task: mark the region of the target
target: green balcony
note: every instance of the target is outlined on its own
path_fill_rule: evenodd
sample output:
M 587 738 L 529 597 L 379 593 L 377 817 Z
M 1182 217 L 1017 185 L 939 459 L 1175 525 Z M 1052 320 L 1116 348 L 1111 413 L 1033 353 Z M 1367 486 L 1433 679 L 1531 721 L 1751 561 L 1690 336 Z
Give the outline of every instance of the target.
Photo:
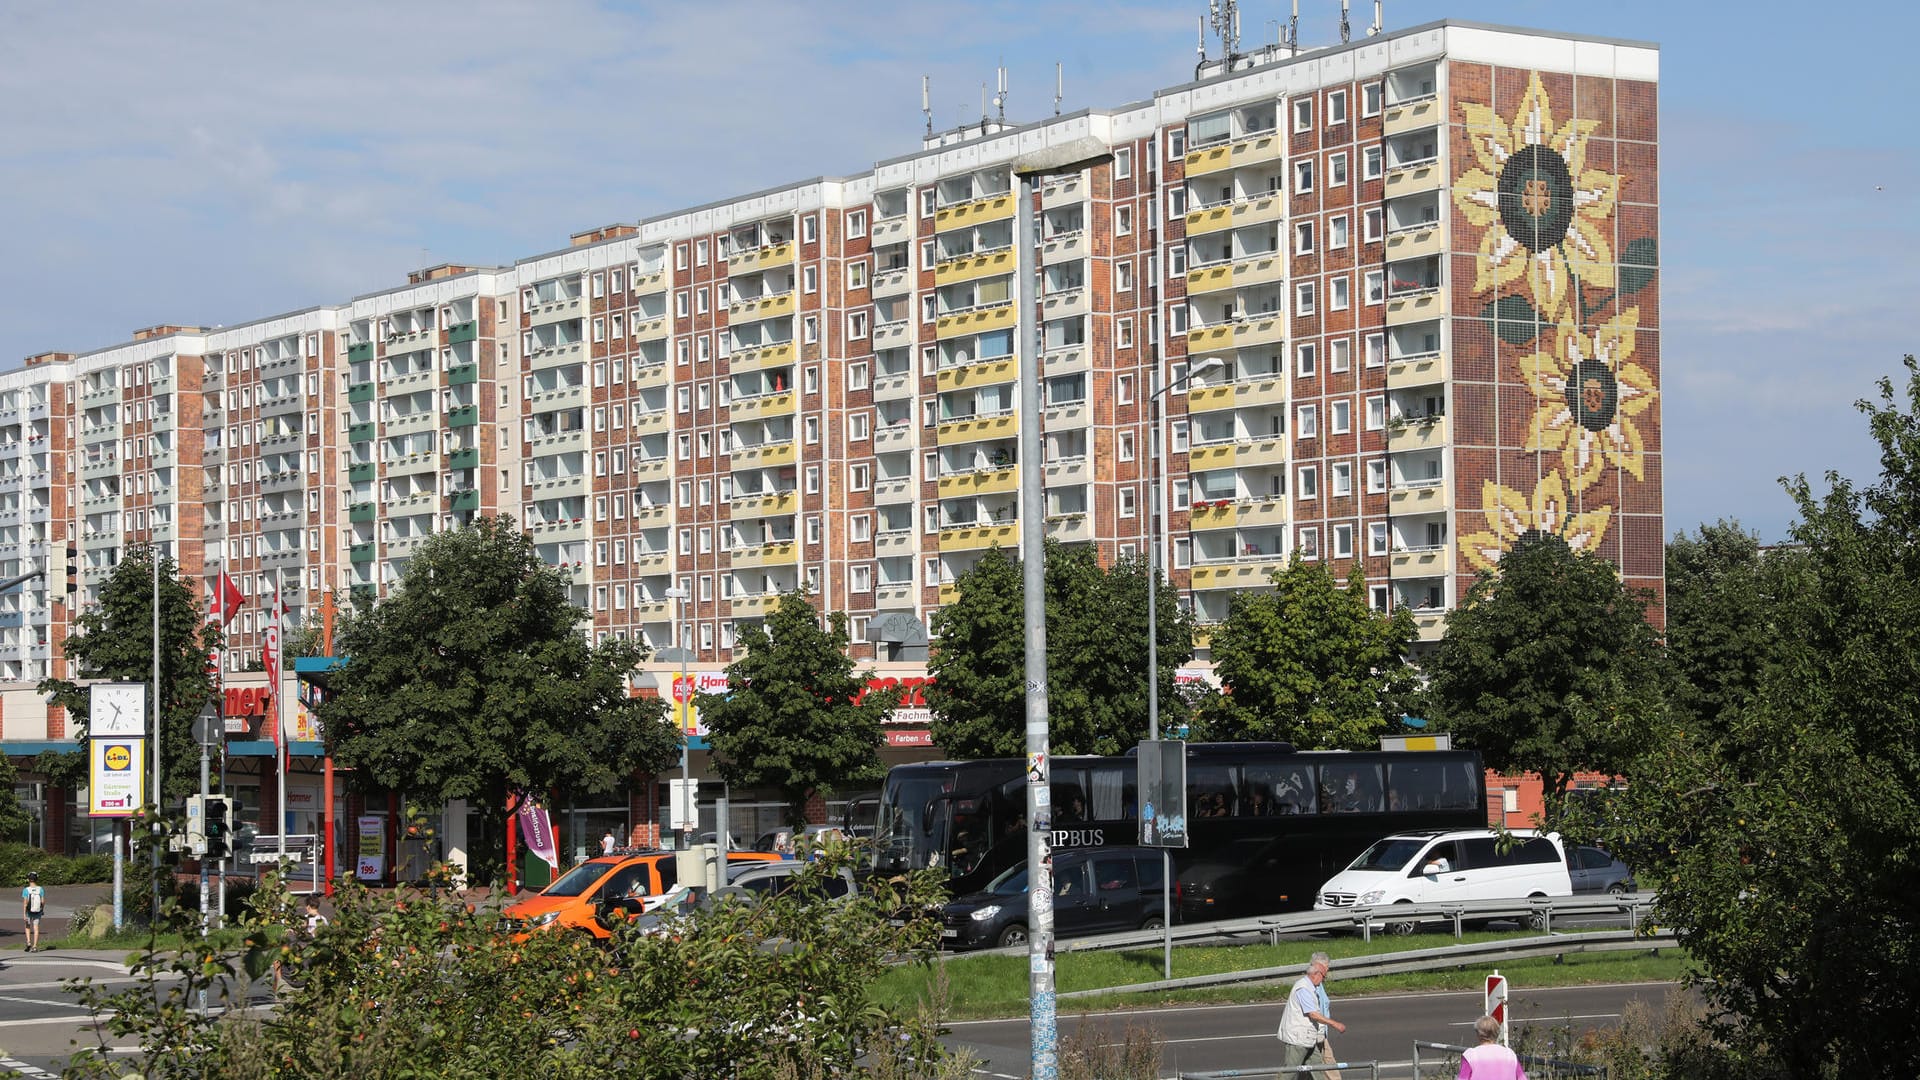
M 478 448 L 469 448 L 452 452 L 449 458 L 449 469 L 468 469 L 477 468 L 480 463 L 480 452 Z
M 369 562 L 375 559 L 375 544 L 371 542 L 352 544 L 350 551 L 350 560 L 355 563 Z
M 351 595 L 355 601 L 363 598 L 369 601 L 376 601 L 378 595 L 377 586 L 370 584 L 354 584 L 351 589 Z
M 449 344 L 455 344 L 475 341 L 477 337 L 477 321 L 471 321 L 455 324 L 449 328 Z
M 464 405 L 450 409 L 447 414 L 449 428 L 456 428 L 472 426 L 477 425 L 479 417 L 477 405 Z
M 480 493 L 475 489 L 454 492 L 452 496 L 451 509 L 455 511 L 478 511 L 480 504 Z
M 477 364 L 468 363 L 449 369 L 447 379 L 448 385 L 463 385 L 477 383 L 478 375 Z
M 372 401 L 375 395 L 375 385 L 369 382 L 350 385 L 348 392 L 348 403 L 353 404 L 364 403 Z
M 348 438 L 350 442 L 363 442 L 373 440 L 376 434 L 376 425 L 372 421 L 350 425 L 348 429 Z
M 350 363 L 371 361 L 374 357 L 374 345 L 370 342 L 351 345 L 348 350 L 348 359 Z
M 376 464 L 372 462 L 352 464 L 348 471 L 348 478 L 350 482 L 370 482 L 376 478 Z
M 374 503 L 364 503 L 349 507 L 349 522 L 354 523 L 369 523 L 374 521 L 377 508 Z

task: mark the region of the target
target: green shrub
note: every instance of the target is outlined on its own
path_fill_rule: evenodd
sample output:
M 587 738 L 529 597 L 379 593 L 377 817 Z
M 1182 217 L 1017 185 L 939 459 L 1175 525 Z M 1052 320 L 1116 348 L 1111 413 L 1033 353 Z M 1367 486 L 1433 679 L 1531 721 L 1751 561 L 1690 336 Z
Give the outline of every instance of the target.
M 36 873 L 42 886 L 101 883 L 111 880 L 111 859 L 104 855 L 62 856 L 24 843 L 0 843 L 0 887 L 17 888 L 25 885 L 27 873 Z

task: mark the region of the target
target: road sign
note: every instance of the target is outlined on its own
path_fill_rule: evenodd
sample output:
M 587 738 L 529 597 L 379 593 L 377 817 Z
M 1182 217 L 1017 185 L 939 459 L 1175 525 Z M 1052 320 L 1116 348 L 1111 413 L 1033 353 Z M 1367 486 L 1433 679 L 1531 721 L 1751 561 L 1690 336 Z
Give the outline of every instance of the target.
M 224 720 L 216 703 L 209 701 L 195 717 L 193 730 L 195 739 L 201 746 L 210 747 L 218 744 L 225 736 Z
M 670 815 L 669 827 L 676 831 L 696 828 L 698 824 L 698 813 L 697 806 L 699 779 L 670 779 Z
M 1501 1024 L 1500 1036 L 1502 1045 L 1508 1045 L 1507 1011 L 1508 987 L 1506 978 L 1496 971 L 1486 977 L 1485 1002 L 1485 1015 L 1489 1016 Z

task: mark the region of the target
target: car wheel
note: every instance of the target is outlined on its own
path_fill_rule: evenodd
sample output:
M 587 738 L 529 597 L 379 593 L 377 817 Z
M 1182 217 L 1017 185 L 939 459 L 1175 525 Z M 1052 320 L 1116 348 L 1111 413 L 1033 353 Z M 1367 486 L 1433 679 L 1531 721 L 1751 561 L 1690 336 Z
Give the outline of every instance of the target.
M 1391 921 L 1386 924 L 1385 928 L 1388 933 L 1401 936 L 1412 935 L 1418 930 L 1418 923 L 1410 918 L 1396 921 Z M 1397 903 L 1401 904 L 1407 904 L 1411 902 L 1403 900 Z
M 1535 910 L 1528 915 L 1524 923 L 1529 929 L 1539 932 L 1544 932 L 1548 931 L 1550 924 L 1549 912 L 1545 910 Z M 1543 895 L 1535 894 L 1529 900 L 1541 900 L 1546 899 Z
M 1611 895 L 1616 897 L 1625 895 L 1628 891 L 1625 881 L 1617 881 L 1607 886 L 1607 892 Z
M 1145 931 L 1161 930 L 1165 925 L 1164 920 L 1158 916 L 1150 916 L 1144 920 L 1141 929 Z
M 1015 923 L 1004 928 L 997 937 L 997 944 L 1001 947 L 1010 947 L 1024 945 L 1028 940 L 1028 934 L 1027 927 L 1021 924 Z

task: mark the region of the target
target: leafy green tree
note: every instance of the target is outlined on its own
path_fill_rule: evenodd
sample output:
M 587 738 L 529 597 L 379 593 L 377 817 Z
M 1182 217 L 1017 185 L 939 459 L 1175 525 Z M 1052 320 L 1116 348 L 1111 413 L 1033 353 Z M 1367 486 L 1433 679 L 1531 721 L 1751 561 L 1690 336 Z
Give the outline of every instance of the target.
M 1806 586 L 1804 553 L 1792 547 L 1763 552 L 1756 538 L 1731 521 L 1701 526 L 1697 536 L 1680 533 L 1666 548 L 1666 641 L 1674 676 L 1669 700 L 1676 714 L 1692 721 L 1695 729 L 1705 735 L 1719 726 L 1720 718 L 1748 706 L 1759 692 L 1763 673 L 1782 661 L 1796 643 L 1784 636 L 1774 609 L 1782 598 Z
M 1701 972 L 1697 987 L 1717 1016 L 1710 1030 L 1724 1050 L 1719 1075 L 1729 1077 L 1911 1077 L 1920 1074 L 1920 1044 L 1912 1036 L 1912 1017 L 1920 1006 L 1920 927 L 1914 889 L 1920 854 L 1920 590 L 1920 370 L 1909 355 L 1904 395 L 1882 379 L 1879 402 L 1859 403 L 1882 453 L 1879 481 L 1862 487 L 1831 473 L 1821 495 L 1801 476 L 1786 483 L 1801 518 L 1791 531 L 1802 561 L 1797 588 L 1775 592 L 1759 614 L 1785 646 L 1759 664 L 1757 690 L 1731 698 L 1710 732 L 1680 718 L 1632 768 L 1623 806 L 1606 837 L 1635 861 L 1641 880 L 1658 889 L 1658 919 L 1674 928 Z
M 44 679 L 37 688 L 67 710 L 73 734 L 84 737 L 90 696 L 82 681 L 154 682 L 154 549 L 142 544 L 131 548 L 102 585 L 98 602 L 80 612 L 74 633 L 64 642 L 64 653 L 77 669 L 76 679 Z M 192 584 L 180 578 L 174 560 L 168 555 L 159 561 L 160 681 L 158 695 L 162 720 L 162 791 L 168 803 L 199 791 L 199 747 L 192 737 L 192 720 L 213 697 L 215 683 L 208 671 L 212 652 L 220 646 L 220 630 L 208 621 L 205 602 L 197 598 Z M 55 779 L 72 784 L 84 776 L 85 755 L 66 754 L 60 762 L 46 761 Z
M 1048 541 L 1045 561 L 1050 744 L 1056 754 L 1112 754 L 1122 752 L 1147 735 L 1147 584 L 1145 560 L 1130 559 L 1103 570 L 1091 547 L 1064 547 Z M 932 616 L 936 645 L 928 666 L 933 682 L 926 692 L 935 743 L 960 758 L 1021 756 L 1025 749 L 1024 592 L 1020 563 L 996 547 L 957 580 L 958 598 Z M 1158 591 L 1159 680 L 1163 721 L 1184 719 L 1174 676 L 1191 655 L 1192 621 L 1163 579 Z
M 1498 575 L 1482 574 L 1462 606 L 1449 617 L 1446 635 L 1427 663 L 1427 717 L 1480 751 L 1489 766 L 1502 771 L 1539 773 L 1549 792 L 1548 812 L 1557 813 L 1575 772 L 1619 773 L 1641 751 L 1663 708 L 1664 658 L 1657 634 L 1646 618 L 1646 598 L 1625 588 L 1614 565 L 1592 554 L 1575 554 L 1558 536 L 1542 535 L 1515 545 L 1500 561 Z
M 1378 746 L 1378 736 L 1399 720 L 1414 690 L 1415 674 L 1404 658 L 1416 632 L 1411 613 L 1403 608 L 1389 615 L 1370 610 L 1364 577 L 1357 566 L 1343 586 L 1323 563 L 1306 563 L 1296 554 L 1286 567 L 1271 574 L 1272 591 L 1235 595 L 1224 622 L 1214 631 L 1212 650 L 1217 672 L 1227 690 L 1202 707 L 1207 738 L 1289 741 L 1304 749 L 1363 749 Z
M 864 693 L 871 672 L 855 674 L 845 614 L 835 611 L 822 618 L 803 589 L 783 594 L 764 626 L 748 624 L 741 628 L 735 649 L 744 653 L 727 668 L 730 691 L 724 695 L 697 695 L 698 707 L 709 731 L 718 771 L 731 784 L 778 789 L 785 798 L 792 825 L 802 825 L 808 793 L 876 783 L 880 779 L 879 752 L 883 742 L 882 727 L 896 702 L 889 695 Z
M 546 795 L 608 793 L 636 772 L 655 772 L 678 759 L 680 741 L 662 699 L 629 697 L 627 680 L 647 654 L 637 642 L 615 639 L 591 646 L 580 627 L 586 613 L 568 602 L 566 578 L 540 561 L 530 540 L 509 517 L 491 517 L 457 531 L 435 534 L 417 549 L 394 593 L 377 604 L 362 600 L 338 633 L 338 652 L 347 659 L 332 675 L 321 715 L 332 754 L 375 784 L 433 802 L 471 799 L 503 825 L 510 798 L 520 792 Z

